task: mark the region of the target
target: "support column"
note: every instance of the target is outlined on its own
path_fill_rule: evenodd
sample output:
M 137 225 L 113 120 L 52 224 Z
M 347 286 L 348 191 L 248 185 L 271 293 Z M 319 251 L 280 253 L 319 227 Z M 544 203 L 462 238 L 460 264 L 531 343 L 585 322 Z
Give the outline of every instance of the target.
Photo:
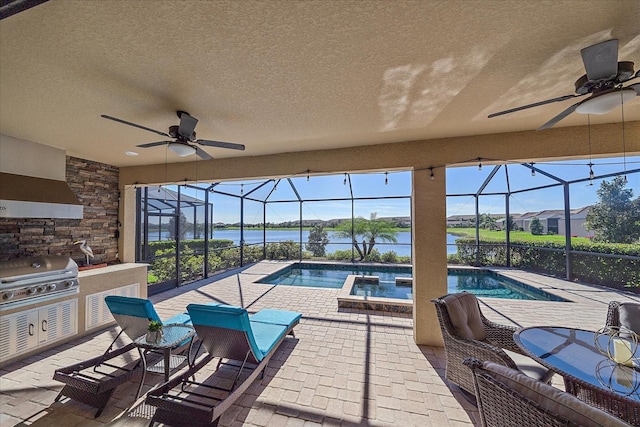
M 135 262 L 136 211 L 136 189 L 132 186 L 128 186 L 120 191 L 119 215 L 119 219 L 121 226 L 119 230 L 118 254 L 121 262 Z
M 413 301 L 414 340 L 418 345 L 443 346 L 442 338 L 434 306 L 429 300 L 447 294 L 447 256 L 446 233 L 446 202 L 445 169 L 438 169 L 434 174 L 434 179 L 430 180 L 431 172 L 427 170 L 414 171 L 412 179 L 412 251 L 413 273 Z

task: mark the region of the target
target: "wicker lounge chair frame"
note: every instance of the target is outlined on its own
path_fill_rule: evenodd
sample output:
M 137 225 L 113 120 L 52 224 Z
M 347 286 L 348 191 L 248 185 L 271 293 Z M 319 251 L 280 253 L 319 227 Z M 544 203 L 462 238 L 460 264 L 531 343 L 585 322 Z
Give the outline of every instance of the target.
M 274 344 L 269 352 L 263 355 L 256 354 L 252 345 L 251 331 L 244 331 L 227 328 L 194 324 L 199 340 L 207 352 L 199 361 L 195 362 L 189 370 L 148 392 L 145 402 L 157 408 L 149 426 L 159 423 L 179 427 L 217 426 L 220 416 L 241 397 L 259 375 L 263 375 L 269 362 L 287 335 L 294 336 L 293 328 L 299 323 L 300 314 L 282 311 L 284 313 L 298 314 L 297 318 L 288 325 L 278 324 L 286 330 Z M 231 387 L 224 388 L 195 381 L 195 374 L 215 358 L 218 358 L 216 372 L 222 364 L 236 367 L 238 371 Z M 222 393 L 222 397 L 214 397 L 200 392 L 187 391 L 188 386 L 193 386 L 214 389 Z M 238 383 L 241 374 L 248 370 L 252 371 L 244 380 Z M 240 362 L 239 366 L 233 362 Z
M 447 361 L 446 365 L 445 378 L 459 387 L 464 391 L 472 395 L 474 394 L 474 381 L 470 370 L 463 363 L 465 358 L 474 357 L 480 360 L 486 360 L 501 364 L 513 369 L 518 369 L 516 364 L 503 349 L 509 350 L 520 354 L 524 354 L 514 341 L 513 335 L 517 328 L 492 322 L 483 315 L 478 305 L 482 322 L 484 326 L 486 335 L 486 341 L 479 341 L 462 337 L 457 334 L 451 320 L 444 299 L 450 294 L 431 300 L 435 305 L 442 334 Z
M 146 372 L 144 364 L 140 362 L 150 356 L 144 353 L 132 342 L 116 350 L 112 350 L 124 332 L 132 341 L 147 332 L 149 320 L 161 320 L 150 301 L 138 298 L 106 296 L 105 302 L 109 307 L 109 301 L 129 303 L 140 305 L 141 310 L 138 316 L 111 313 L 121 329 L 102 355 L 63 368 L 57 369 L 54 373 L 53 379 L 66 384 L 56 397 L 55 403 L 65 396 L 96 408 L 95 418 L 99 417 L 118 386 L 133 379 L 138 375 L 142 376 L 136 395 L 136 399 L 140 396 Z M 138 359 L 121 365 L 116 365 L 109 361 L 133 350 L 137 350 Z M 189 319 L 188 315 L 182 314 L 165 321 L 186 323 Z M 110 372 L 102 371 L 100 367 L 113 368 Z M 155 363 L 160 358 L 152 358 Z M 188 344 L 181 347 L 186 349 Z
M 483 368 L 483 362 L 475 358 L 467 358 L 463 363 L 472 373 L 474 384 L 476 399 L 480 413 L 481 427 L 585 427 L 580 424 L 551 411 L 497 380 L 491 373 Z M 620 419 L 615 425 L 626 425 Z M 559 402 L 555 407 L 562 406 Z
M 135 344 L 131 343 L 114 351 L 109 350 L 104 354 L 88 360 L 55 370 L 53 379 L 66 384 L 55 398 L 55 403 L 65 396 L 93 407 L 97 409 L 95 418 L 99 417 L 117 387 L 141 374 L 142 369 L 139 360 L 131 366 L 119 366 L 111 364 L 109 360 L 120 356 L 136 348 Z M 102 372 L 97 369 L 102 366 L 114 368 L 114 372 Z M 90 370 L 100 375 L 92 375 Z

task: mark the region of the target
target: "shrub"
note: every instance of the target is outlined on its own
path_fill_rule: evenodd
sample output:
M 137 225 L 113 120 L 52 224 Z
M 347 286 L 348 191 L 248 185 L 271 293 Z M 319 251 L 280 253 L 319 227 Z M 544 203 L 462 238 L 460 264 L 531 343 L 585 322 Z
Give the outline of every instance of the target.
M 380 253 L 377 248 L 374 248 L 365 256 L 364 261 L 367 262 L 381 262 L 382 258 Z
M 542 235 L 544 232 L 544 228 L 540 220 L 536 217 L 535 217 L 531 220 L 530 227 L 530 231 L 532 235 Z
M 285 241 L 274 243 L 268 243 L 266 246 L 266 259 L 273 260 L 286 260 L 299 259 L 301 246 L 291 240 L 287 241 Z
M 640 294 L 640 261 L 633 259 L 605 256 L 607 255 L 640 256 L 640 244 L 619 244 L 584 242 L 579 242 L 572 245 L 572 250 L 579 253 L 572 253 L 571 258 L 572 279 L 617 289 L 630 290 Z M 566 277 L 566 266 L 565 245 L 561 243 L 549 242 L 525 242 L 511 241 L 511 266 L 525 270 L 538 272 L 564 278 Z M 501 242 L 481 240 L 478 256 L 479 265 L 487 265 L 502 266 L 506 265 L 506 244 Z M 457 239 L 456 244 L 458 249 L 457 256 L 461 263 L 471 265 L 476 265 L 476 243 L 474 239 Z
M 353 255 L 351 250 L 336 250 L 336 251 L 330 254 L 328 254 L 328 259 L 331 260 L 346 260 L 350 261 L 351 260 Z
M 450 264 L 461 264 L 460 258 L 459 258 L 457 254 L 448 254 L 447 257 L 447 263 Z
M 398 256 L 396 252 L 394 251 L 390 251 L 383 253 L 381 257 L 382 262 L 389 263 L 397 263 L 398 261 Z

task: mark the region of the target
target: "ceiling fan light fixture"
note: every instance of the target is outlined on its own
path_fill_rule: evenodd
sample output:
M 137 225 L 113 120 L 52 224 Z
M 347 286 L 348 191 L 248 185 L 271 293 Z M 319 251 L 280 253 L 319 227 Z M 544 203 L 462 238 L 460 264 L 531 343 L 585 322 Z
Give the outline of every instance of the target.
M 168 146 L 169 149 L 179 156 L 182 157 L 193 155 L 197 152 L 195 148 L 185 144 L 175 143 L 170 143 Z
M 583 114 L 591 114 L 600 115 L 605 114 L 617 108 L 622 104 L 637 96 L 636 90 L 630 89 L 625 89 L 620 91 L 613 91 L 587 100 L 580 104 L 575 110 L 576 113 Z

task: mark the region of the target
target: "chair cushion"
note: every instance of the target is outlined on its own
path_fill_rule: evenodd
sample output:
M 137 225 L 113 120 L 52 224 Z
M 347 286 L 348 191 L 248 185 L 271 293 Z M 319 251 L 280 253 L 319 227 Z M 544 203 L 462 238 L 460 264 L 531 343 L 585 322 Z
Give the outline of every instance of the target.
M 587 404 L 570 394 L 531 378 L 517 371 L 496 363 L 485 361 L 482 368 L 498 381 L 552 413 L 570 420 L 583 427 L 629 427 L 626 423 L 616 417 Z
M 618 309 L 619 315 L 620 325 L 625 327 L 633 331 L 637 334 L 640 334 L 640 304 L 628 302 L 624 302 L 619 305 Z
M 275 345 L 286 333 L 288 329 L 288 326 L 277 325 L 259 322 L 251 322 L 251 330 L 257 347 L 260 351 L 262 353 L 259 358 L 260 359 L 267 355 L 272 350 Z
M 515 363 L 520 371 L 531 378 L 544 382 L 547 382 L 554 373 L 550 370 L 529 357 L 506 349 L 502 349 Z
M 216 305 L 189 304 L 187 307 L 188 312 L 194 325 L 212 326 L 216 327 L 227 328 L 247 332 L 250 328 L 248 314 L 244 308 L 220 304 Z
M 105 302 L 112 314 L 124 315 L 149 319 L 149 320 L 162 321 L 155 310 L 153 305 L 150 300 L 139 298 L 110 295 L 105 297 Z
M 259 322 L 285 326 L 289 327 L 299 321 L 302 315 L 301 313 L 283 310 L 267 309 L 262 309 L 257 313 L 249 317 L 251 322 Z
M 472 294 L 467 292 L 460 292 L 462 293 L 449 294 L 442 299 L 447 309 L 451 322 L 455 328 L 456 334 L 465 338 L 483 341 L 487 338 L 476 297 Z
M 168 319 L 163 321 L 164 326 L 165 325 L 172 324 L 192 324 L 191 319 L 188 313 L 180 313 Z

